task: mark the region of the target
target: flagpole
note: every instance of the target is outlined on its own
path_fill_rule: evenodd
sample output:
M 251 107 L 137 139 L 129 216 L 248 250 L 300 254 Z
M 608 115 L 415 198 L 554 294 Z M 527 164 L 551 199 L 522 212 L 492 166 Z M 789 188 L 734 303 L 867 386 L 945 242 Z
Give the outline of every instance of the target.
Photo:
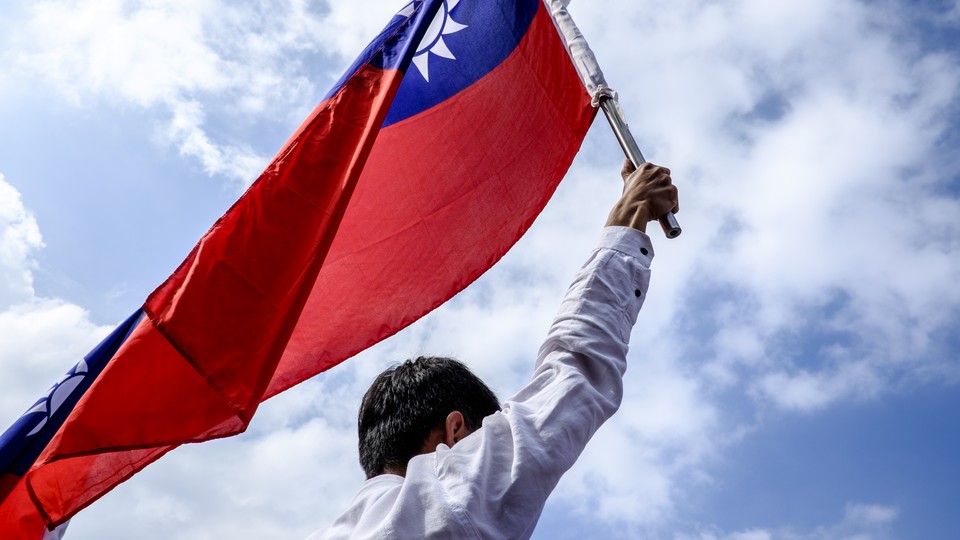
M 572 60 L 587 90 L 593 98 L 593 105 L 602 109 L 626 157 L 637 167 L 646 162 L 626 122 L 616 94 L 607 84 L 596 58 L 579 29 L 574 22 L 566 7 L 571 0 L 544 0 L 551 12 L 558 30 L 565 41 Z M 658 219 L 667 238 L 673 239 L 679 236 L 682 230 L 673 213 L 669 212 Z
M 626 122 L 616 94 L 612 89 L 605 87 L 599 87 L 594 102 L 595 106 L 599 106 L 603 111 L 625 155 L 633 164 L 637 168 L 646 161 Z M 682 230 L 675 216 L 671 211 L 662 216 L 658 220 L 666 236 L 671 239 L 680 236 Z

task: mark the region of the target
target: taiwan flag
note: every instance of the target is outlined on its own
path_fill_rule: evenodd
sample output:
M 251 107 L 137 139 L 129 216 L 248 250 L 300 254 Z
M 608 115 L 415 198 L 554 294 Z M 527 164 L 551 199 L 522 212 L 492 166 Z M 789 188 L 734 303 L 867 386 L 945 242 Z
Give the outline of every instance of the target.
M 417 0 L 402 8 L 285 144 L 253 185 L 211 228 L 172 275 L 148 297 L 142 308 L 99 347 L 96 359 L 79 367 L 0 439 L 17 458 L 6 461 L 0 500 L 0 537 L 35 540 L 176 446 L 242 433 L 262 401 L 341 362 L 406 327 L 466 287 L 503 256 L 535 220 L 569 167 L 596 113 L 544 0 Z

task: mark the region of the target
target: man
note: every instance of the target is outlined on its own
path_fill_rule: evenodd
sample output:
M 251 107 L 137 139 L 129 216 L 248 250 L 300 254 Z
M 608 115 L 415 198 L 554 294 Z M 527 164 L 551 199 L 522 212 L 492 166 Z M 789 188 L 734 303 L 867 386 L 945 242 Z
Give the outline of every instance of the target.
M 562 476 L 573 464 L 594 432 L 619 408 L 629 337 L 646 294 L 653 251 L 645 224 L 670 211 L 679 212 L 677 192 L 668 169 L 647 163 L 636 171 L 628 162 L 623 168 L 624 192 L 610 213 L 599 243 L 569 289 L 539 353 L 533 380 L 501 407 L 488 387 L 459 362 L 444 358 L 419 358 L 381 373 L 364 396 L 359 417 L 360 461 L 368 477 L 348 510 L 328 529 L 314 534 L 309 539 L 523 539 L 531 536 L 547 498 Z

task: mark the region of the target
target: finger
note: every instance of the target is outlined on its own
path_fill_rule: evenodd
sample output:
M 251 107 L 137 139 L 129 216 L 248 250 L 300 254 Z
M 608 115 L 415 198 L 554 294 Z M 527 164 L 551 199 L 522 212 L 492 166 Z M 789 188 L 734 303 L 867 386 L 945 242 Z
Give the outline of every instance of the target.
M 668 173 L 671 171 L 666 167 L 656 164 L 652 162 L 644 162 L 640 168 L 643 169 L 649 169 L 658 171 L 662 170 Z
M 631 160 L 627 159 L 624 164 L 621 170 L 621 176 L 625 182 L 626 182 L 630 175 L 633 174 L 636 169 Z
M 661 189 L 668 189 L 673 186 L 671 176 L 658 170 L 657 170 L 648 176 L 647 183 L 650 186 L 654 186 Z
M 650 173 L 651 179 L 660 184 L 668 184 L 672 182 L 670 170 L 663 167 L 658 166 L 651 170 Z

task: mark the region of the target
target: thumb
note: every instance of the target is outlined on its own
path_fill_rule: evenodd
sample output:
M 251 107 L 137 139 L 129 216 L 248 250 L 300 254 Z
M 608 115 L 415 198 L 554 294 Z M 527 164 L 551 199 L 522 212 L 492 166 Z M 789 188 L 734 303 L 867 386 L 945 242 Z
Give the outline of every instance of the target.
M 629 177 L 632 173 L 636 171 L 636 167 L 635 167 L 630 159 L 626 159 L 622 168 L 621 173 L 622 179 L 626 182 Z

